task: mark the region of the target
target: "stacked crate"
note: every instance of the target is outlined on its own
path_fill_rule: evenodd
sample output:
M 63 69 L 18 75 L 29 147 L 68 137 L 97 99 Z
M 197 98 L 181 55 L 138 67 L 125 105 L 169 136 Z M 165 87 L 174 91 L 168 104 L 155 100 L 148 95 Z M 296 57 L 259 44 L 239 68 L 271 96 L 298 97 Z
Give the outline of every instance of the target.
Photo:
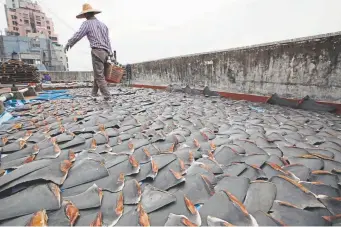
M 27 64 L 19 60 L 9 60 L 9 61 L 2 63 L 0 67 L 0 83 L 5 84 L 27 83 L 39 83 L 41 79 L 40 80 L 40 75 L 37 68 L 33 65 Z

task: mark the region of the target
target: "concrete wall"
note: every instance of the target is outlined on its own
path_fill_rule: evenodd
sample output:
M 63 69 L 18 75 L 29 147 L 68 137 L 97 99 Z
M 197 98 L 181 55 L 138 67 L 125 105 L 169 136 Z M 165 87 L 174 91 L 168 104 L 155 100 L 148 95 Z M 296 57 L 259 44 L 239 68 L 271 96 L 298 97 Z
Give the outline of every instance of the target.
M 334 33 L 319 36 L 303 38 L 241 48 L 236 48 L 218 52 L 214 52 L 190 55 L 134 64 L 132 65 L 133 71 L 133 84 L 160 85 L 178 84 L 184 86 L 188 84 L 192 87 L 201 88 L 207 84 L 213 90 L 236 93 L 245 93 L 261 95 L 270 95 L 274 93 L 290 98 L 301 98 L 307 95 L 319 100 L 336 101 L 341 101 L 341 33 Z
M 64 82 L 92 82 L 93 80 L 93 72 L 85 71 L 81 72 L 83 71 L 75 72 L 77 71 L 69 71 L 67 72 L 48 72 L 51 77 L 53 83 Z

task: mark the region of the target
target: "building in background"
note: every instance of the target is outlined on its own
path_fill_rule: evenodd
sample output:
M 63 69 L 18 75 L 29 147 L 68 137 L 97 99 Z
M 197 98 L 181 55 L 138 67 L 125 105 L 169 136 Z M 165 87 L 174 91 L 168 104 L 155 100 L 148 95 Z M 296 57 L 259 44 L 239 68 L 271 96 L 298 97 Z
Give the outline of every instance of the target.
M 64 52 L 62 45 L 54 43 L 50 39 L 43 37 L 34 37 L 12 36 L 0 36 L 0 61 L 6 61 L 12 58 L 12 53 L 17 53 L 20 59 L 28 64 L 32 64 L 36 65 L 41 69 L 45 68 L 49 71 L 68 71 L 68 61 L 67 57 Z
M 17 53 L 20 59 L 27 63 L 35 65 L 42 70 L 46 69 L 49 71 L 68 71 L 68 60 L 66 54 L 64 53 L 63 46 L 58 43 L 58 37 L 54 30 L 54 25 L 52 19 L 47 17 L 38 3 L 30 0 L 6 0 L 5 11 L 8 26 L 5 30 L 6 35 L 4 36 L 0 35 L 0 61 L 5 61 L 11 59 L 13 53 Z
M 39 4 L 30 0 L 6 0 L 5 11 L 8 26 L 6 30 L 6 35 L 26 36 L 31 33 L 36 34 L 43 34 L 51 39 L 53 42 L 58 43 L 58 37 L 55 33 L 54 29 L 54 25 L 52 19 L 47 17 L 45 13 L 42 10 Z

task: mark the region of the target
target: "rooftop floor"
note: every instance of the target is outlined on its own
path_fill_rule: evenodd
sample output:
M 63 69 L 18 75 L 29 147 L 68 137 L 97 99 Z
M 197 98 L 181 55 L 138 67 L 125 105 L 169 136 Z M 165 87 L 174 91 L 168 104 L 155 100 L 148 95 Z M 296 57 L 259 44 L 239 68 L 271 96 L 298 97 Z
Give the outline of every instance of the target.
M 1 170 L 16 169 L 0 177 L 0 221 L 4 225 L 24 225 L 31 220 L 42 220 L 46 211 L 48 225 L 89 225 L 95 221 L 104 225 L 157 226 L 172 225 L 219 226 L 223 224 L 242 225 L 321 225 L 341 224 L 341 220 L 334 216 L 341 214 L 340 188 L 341 174 L 341 120 L 337 115 L 284 108 L 272 105 L 230 100 L 224 98 L 196 96 L 145 89 L 111 88 L 113 99 L 109 102 L 89 98 L 92 89 L 74 89 L 69 91 L 76 98 L 31 104 L 14 110 L 12 113 L 21 117 L 0 126 Z

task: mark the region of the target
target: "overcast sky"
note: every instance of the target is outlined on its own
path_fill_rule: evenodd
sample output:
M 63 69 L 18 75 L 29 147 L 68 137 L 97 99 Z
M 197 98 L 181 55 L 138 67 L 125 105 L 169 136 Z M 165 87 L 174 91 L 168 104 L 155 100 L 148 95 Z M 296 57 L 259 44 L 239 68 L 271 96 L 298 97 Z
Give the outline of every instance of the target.
M 67 41 L 80 26 L 82 21 L 74 17 L 81 11 L 82 3 L 91 3 L 94 8 L 104 11 L 97 17 L 109 26 L 112 48 L 117 50 L 118 61 L 122 63 L 132 63 L 174 56 L 218 50 L 247 45 L 320 34 L 332 32 L 341 31 L 341 0 L 87 0 L 38 0 L 48 16 L 52 17 L 61 43 L 64 45 Z M 70 70 L 92 70 L 88 39 L 84 38 L 68 53 Z M 6 21 L 3 13 L 0 13 L 0 29 L 6 27 Z

